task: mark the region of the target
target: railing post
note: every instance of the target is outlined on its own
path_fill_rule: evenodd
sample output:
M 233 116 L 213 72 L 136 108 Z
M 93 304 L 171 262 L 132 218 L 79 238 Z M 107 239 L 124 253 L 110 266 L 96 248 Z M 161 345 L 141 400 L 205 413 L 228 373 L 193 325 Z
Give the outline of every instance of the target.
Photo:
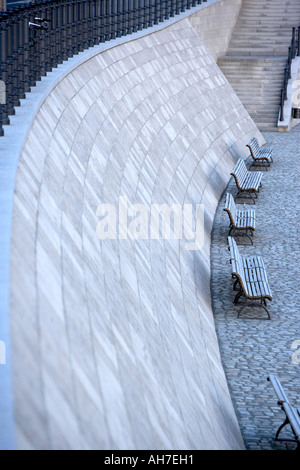
M 7 80 L 6 84 L 7 88 L 7 102 L 6 106 L 8 115 L 15 115 L 14 102 L 13 104 L 14 98 L 14 78 L 13 69 L 14 65 L 13 52 L 13 27 L 14 17 L 12 16 L 8 18 L 6 34 L 7 38 L 7 56 L 6 60 L 7 66 Z
M 292 78 L 291 77 L 291 70 L 292 54 L 292 48 L 290 45 L 289 49 L 288 58 L 288 79 Z
M 18 53 L 19 59 L 18 63 L 19 79 L 18 87 L 19 93 L 19 98 L 21 99 L 25 99 L 25 72 L 24 68 L 25 60 L 25 49 L 24 45 L 25 43 L 24 39 L 25 33 L 25 26 L 26 28 L 24 17 L 24 13 L 23 8 L 20 8 L 20 12 L 18 25 L 19 33 L 19 40 Z
M 280 121 L 282 122 L 284 119 L 284 109 L 285 93 L 283 89 L 281 91 L 281 97 L 280 114 Z
M 296 29 L 294 26 L 292 29 L 292 58 L 294 59 L 296 55 L 297 44 L 296 41 Z
M 18 41 L 19 37 L 18 24 L 18 12 L 17 10 L 15 15 L 14 20 L 11 25 L 12 30 L 11 55 L 11 67 L 10 71 L 11 77 L 10 76 L 11 84 L 11 103 L 13 110 L 13 114 L 15 114 L 15 106 L 20 106 L 20 101 L 18 98 L 18 58 Z
M 0 13 L 0 79 L 5 85 L 7 98 L 5 103 L 0 102 L 0 136 L 3 135 L 3 125 L 9 124 L 9 116 L 15 113 L 15 108 L 42 76 L 64 61 L 87 48 L 112 39 L 119 37 L 153 26 L 201 3 L 201 0 L 37 0 L 5 12 Z M 295 31 L 293 35 L 294 39 L 293 50 L 299 54 L 300 32 L 299 26 L 297 38 Z

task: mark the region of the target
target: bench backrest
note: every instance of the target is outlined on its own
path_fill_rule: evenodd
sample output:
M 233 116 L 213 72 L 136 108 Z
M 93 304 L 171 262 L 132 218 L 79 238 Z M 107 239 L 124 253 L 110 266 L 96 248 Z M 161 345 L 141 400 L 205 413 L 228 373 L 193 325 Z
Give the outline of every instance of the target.
M 290 404 L 289 400 L 277 376 L 270 374 L 267 379 L 271 382 L 278 399 L 278 404 L 281 405 L 284 410 L 295 435 L 299 441 L 300 439 L 300 415 L 298 410 Z
M 243 267 L 243 263 L 242 256 L 241 256 L 237 245 L 236 242 L 233 237 L 228 237 L 228 241 L 230 252 L 232 268 L 232 274 L 236 276 L 239 280 L 242 288 L 246 293 L 248 292 L 247 287 L 245 275 Z
M 235 178 L 238 188 L 239 186 L 239 189 L 242 184 L 248 173 L 248 172 L 247 168 L 243 159 L 239 159 L 236 165 L 232 171 L 231 174 Z
M 270 374 L 268 377 L 268 379 L 271 383 L 277 396 L 278 400 L 278 401 L 280 404 L 284 402 L 290 403 L 287 396 L 277 376 Z
M 233 196 L 232 195 L 231 193 L 227 193 L 226 195 L 224 211 L 226 211 L 228 214 L 231 222 L 233 226 L 236 226 L 237 222 L 237 211 Z
M 254 136 L 248 143 L 246 146 L 248 147 L 250 151 L 252 156 L 255 158 L 259 153 L 260 148 L 257 140 Z

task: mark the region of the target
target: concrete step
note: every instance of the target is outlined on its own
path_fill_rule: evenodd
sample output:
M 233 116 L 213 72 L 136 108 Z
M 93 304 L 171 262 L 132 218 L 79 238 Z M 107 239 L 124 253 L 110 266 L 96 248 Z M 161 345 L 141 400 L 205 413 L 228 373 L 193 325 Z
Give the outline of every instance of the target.
M 276 48 L 275 46 L 269 47 L 265 47 L 265 48 L 261 46 L 255 47 L 254 46 L 249 49 L 240 47 L 236 47 L 232 46 L 227 52 L 227 55 L 230 56 L 244 55 L 253 56 L 260 56 L 264 57 L 266 55 L 284 55 L 288 56 L 288 47 L 284 47 Z
M 243 51 L 245 54 L 250 56 L 255 54 L 260 55 L 268 54 L 271 55 L 287 55 L 292 35 L 292 27 L 298 27 L 300 23 L 300 2 L 297 0 L 292 0 L 288 3 L 263 0 L 256 2 L 252 0 L 244 0 L 232 36 L 228 51 L 228 55 L 235 55 L 239 54 Z
M 280 101 L 280 91 L 283 84 L 284 72 L 287 62 L 288 50 L 292 36 L 292 28 L 300 26 L 300 0 L 289 0 L 285 2 L 281 0 L 244 0 L 231 39 L 226 56 L 219 59 L 218 64 L 254 121 L 261 130 L 276 130 Z

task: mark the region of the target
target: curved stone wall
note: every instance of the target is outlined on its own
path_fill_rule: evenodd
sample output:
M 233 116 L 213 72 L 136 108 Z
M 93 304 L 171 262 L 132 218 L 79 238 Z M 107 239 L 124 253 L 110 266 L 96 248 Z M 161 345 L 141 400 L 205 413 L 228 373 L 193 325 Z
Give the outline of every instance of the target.
M 210 234 L 216 207 L 237 158 L 246 155 L 246 142 L 254 135 L 261 139 L 259 132 L 208 51 L 189 19 L 185 18 L 164 29 L 105 51 L 81 64 L 61 80 L 45 98 L 30 129 L 20 158 L 16 177 L 11 248 L 11 329 L 12 371 L 17 444 L 18 449 L 243 449 L 243 444 L 221 363 L 210 300 Z M 138 203 L 149 209 L 155 204 L 204 205 L 204 244 L 199 250 L 187 250 L 186 239 L 119 239 L 99 239 L 97 207 L 105 203 L 117 208 L 121 197 L 127 198 L 128 207 Z
M 190 20 L 192 25 L 196 30 L 215 60 L 226 54 L 231 37 L 232 32 L 238 17 L 243 0 L 222 0 L 208 5 L 208 8 L 205 8 L 198 14 L 191 15 Z

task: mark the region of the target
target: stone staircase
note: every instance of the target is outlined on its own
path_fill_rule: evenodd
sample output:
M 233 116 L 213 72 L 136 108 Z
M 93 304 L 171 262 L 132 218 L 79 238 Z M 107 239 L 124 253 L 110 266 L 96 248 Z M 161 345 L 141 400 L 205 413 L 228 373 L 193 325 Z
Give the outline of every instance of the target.
M 252 118 L 261 131 L 272 131 L 277 130 L 277 124 L 280 102 L 280 93 L 283 83 L 284 69 L 286 65 L 288 52 L 292 35 L 292 28 L 300 26 L 300 0 L 289 0 L 285 2 L 281 0 L 244 0 L 240 12 L 236 25 L 234 29 L 226 56 L 219 58 L 218 64 L 239 97 Z

